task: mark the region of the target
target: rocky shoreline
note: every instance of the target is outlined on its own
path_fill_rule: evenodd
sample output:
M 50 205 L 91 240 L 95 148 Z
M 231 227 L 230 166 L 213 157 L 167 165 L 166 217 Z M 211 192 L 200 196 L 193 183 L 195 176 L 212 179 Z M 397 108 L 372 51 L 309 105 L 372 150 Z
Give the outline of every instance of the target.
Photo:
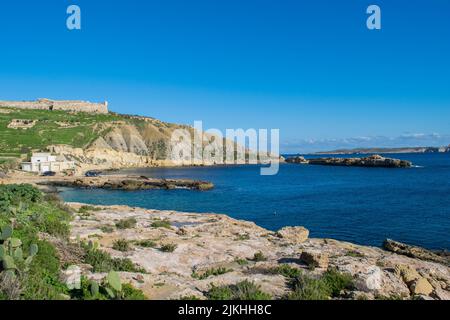
M 129 191 L 142 190 L 163 189 L 167 190 L 174 189 L 184 189 L 205 191 L 213 189 L 214 185 L 210 182 L 185 179 L 160 179 L 150 178 L 143 176 L 138 177 L 132 176 L 109 176 L 105 177 L 96 177 L 94 178 L 80 177 L 72 179 L 51 180 L 39 182 L 38 185 L 52 186 L 57 187 L 86 188 L 96 188 L 114 190 L 120 190 Z
M 390 241 L 386 250 L 329 239 L 309 239 L 309 231 L 302 227 L 286 227 L 276 232 L 269 231 L 251 222 L 236 220 L 224 215 L 187 213 L 172 211 L 149 210 L 124 206 L 89 206 L 89 211 L 84 204 L 68 203 L 75 213 L 71 228 L 71 237 L 74 241 L 83 240 L 97 243 L 99 248 L 118 258 L 128 258 L 146 271 L 138 273 L 120 272 L 121 278 L 139 288 L 151 299 L 169 299 L 192 298 L 205 299 L 212 286 L 232 285 L 245 280 L 253 282 L 275 299 L 282 299 L 292 291 L 287 273 L 300 273 L 313 279 L 322 277 L 330 269 L 351 276 L 352 286 L 337 293 L 334 299 L 399 299 L 450 300 L 450 271 L 447 258 L 438 256 L 423 249 L 419 250 Z M 87 278 L 100 279 L 105 275 L 92 272 L 89 266 L 80 266 Z M 125 229 L 117 227 L 122 220 L 134 220 L 133 226 Z M 118 250 L 117 241 L 127 244 L 125 249 Z
M 69 176 L 51 176 L 47 177 L 19 172 L 15 172 L 0 179 L 0 184 L 31 184 L 45 191 L 53 191 L 58 187 L 83 188 L 94 188 L 129 191 L 142 190 L 163 189 L 167 190 L 176 189 L 183 189 L 203 191 L 207 191 L 214 188 L 214 184 L 208 181 L 204 181 L 185 179 L 168 179 L 150 178 L 145 176 L 141 176 L 118 174 L 95 177 Z
M 319 165 L 336 166 L 373 167 L 396 168 L 407 168 L 412 167 L 412 163 L 409 161 L 390 158 L 383 157 L 379 155 L 373 155 L 368 157 L 358 158 L 335 158 L 331 157 L 325 158 L 318 158 L 306 159 L 302 156 L 287 158 L 286 163 L 302 164 Z

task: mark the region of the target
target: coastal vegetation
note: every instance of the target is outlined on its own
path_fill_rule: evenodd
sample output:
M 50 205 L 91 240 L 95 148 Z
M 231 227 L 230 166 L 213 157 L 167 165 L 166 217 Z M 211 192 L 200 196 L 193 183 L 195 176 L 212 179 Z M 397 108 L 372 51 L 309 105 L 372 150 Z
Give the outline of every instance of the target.
M 163 244 L 159 249 L 160 251 L 165 252 L 174 252 L 177 247 L 177 245 L 173 243 L 166 243 L 168 244 Z
M 165 159 L 167 155 L 167 147 L 172 131 L 178 128 L 188 128 L 184 126 L 163 122 L 152 118 L 119 114 L 111 112 L 105 114 L 82 112 L 77 113 L 58 110 L 2 108 L 0 114 L 0 159 L 19 158 L 23 156 L 30 156 L 32 150 L 43 150 L 53 145 L 66 145 L 75 148 L 86 148 L 93 145 L 98 139 L 102 140 L 102 145 L 109 144 L 114 149 L 125 151 L 135 152 L 140 155 L 146 155 L 155 159 Z M 130 132 L 133 132 L 133 144 L 139 139 L 138 145 L 146 145 L 139 150 L 121 150 L 127 146 L 120 145 L 119 141 L 129 141 Z M 27 123 L 27 125 L 17 126 L 16 123 Z
M 290 284 L 292 291 L 287 295 L 287 299 L 292 300 L 327 300 L 333 297 L 338 297 L 344 289 L 351 289 L 353 285 L 353 280 L 351 275 L 338 272 L 335 268 L 329 268 L 322 276 L 317 278 L 305 275 L 300 272 L 290 272 L 284 273 L 290 280 Z
M 272 296 L 267 293 L 262 291 L 260 287 L 254 283 L 247 280 L 243 281 L 233 285 L 220 286 L 216 286 L 212 285 L 210 289 L 206 294 L 207 298 L 211 300 L 271 300 Z
M 123 219 L 119 221 L 115 224 L 116 228 L 121 229 L 127 229 L 135 227 L 136 223 L 137 223 L 136 219 L 132 218 L 127 218 L 129 219 Z
M 193 278 L 201 280 L 209 278 L 211 276 L 216 276 L 224 274 L 232 271 L 234 270 L 223 267 L 218 267 L 220 268 L 215 268 L 207 269 L 206 271 L 198 273 L 199 272 L 193 272 L 192 276 Z
M 61 275 L 71 262 L 85 263 L 91 265 L 93 269 L 102 272 L 125 271 L 143 271 L 127 259 L 117 259 L 98 249 L 91 243 L 75 243 L 69 244 L 69 225 L 72 216 L 70 210 L 62 204 L 57 202 L 57 198 L 46 197 L 38 190 L 30 185 L 0 185 L 0 228 L 1 232 L 0 245 L 0 299 L 16 299 L 41 300 L 83 298 L 79 292 L 75 292 L 61 281 Z M 124 285 L 122 290 L 115 290 L 114 296 L 104 294 L 85 296 L 87 298 L 115 299 L 138 298 L 142 293 L 128 285 Z M 100 286 L 106 290 L 99 292 L 109 292 L 107 284 Z
M 64 203 L 54 194 L 45 194 L 30 185 L 1 185 L 0 193 L 0 299 L 69 299 L 94 300 L 159 298 L 164 299 L 224 299 L 247 300 L 276 299 L 309 300 L 348 299 L 414 299 L 422 297 L 445 300 L 448 296 L 448 261 L 446 257 L 387 239 L 385 246 L 389 251 L 379 248 L 360 246 L 329 239 L 309 239 L 308 230 L 302 227 L 289 227 L 273 232 L 244 221 L 239 221 L 220 215 L 187 214 L 174 211 L 167 215 L 162 211 L 112 206 L 92 207 L 75 203 Z M 71 286 L 70 278 L 78 268 L 81 276 L 81 286 Z M 171 227 L 150 227 L 154 221 L 164 222 Z M 251 240 L 235 241 L 238 234 L 248 235 Z M 101 235 L 104 230 L 109 235 Z
M 151 227 L 156 228 L 165 228 L 170 229 L 171 227 L 170 221 L 166 220 L 157 220 L 153 222 L 152 221 Z
M 5 109 L 11 111 L 6 113 L 0 113 L 0 143 L 1 155 L 8 156 L 18 156 L 29 153 L 33 149 L 45 149 L 48 145 L 59 144 L 65 144 L 77 147 L 85 147 L 107 131 L 107 127 L 102 126 L 102 124 L 114 121 L 119 121 L 123 117 L 113 114 L 75 113 L 53 110 L 54 111 L 43 110 L 21 109 Z M 26 129 L 16 129 L 8 128 L 8 125 L 15 119 L 30 120 L 37 121 L 33 127 Z

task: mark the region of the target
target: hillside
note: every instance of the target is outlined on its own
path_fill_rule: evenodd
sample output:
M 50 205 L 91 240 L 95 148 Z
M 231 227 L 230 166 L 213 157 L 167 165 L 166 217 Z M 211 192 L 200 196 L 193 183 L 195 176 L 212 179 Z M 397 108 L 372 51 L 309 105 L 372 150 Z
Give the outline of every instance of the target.
M 174 129 L 187 129 L 192 133 L 194 128 L 184 125 L 180 125 L 163 122 L 153 118 L 112 113 L 103 114 L 89 113 L 77 113 L 53 110 L 37 110 L 9 108 L 0 108 L 0 159 L 27 158 L 34 150 L 49 150 L 54 153 L 64 155 L 67 159 L 76 161 L 79 168 L 84 170 L 93 168 L 104 169 L 129 167 L 173 165 L 173 163 L 167 161 L 170 150 L 169 142 Z

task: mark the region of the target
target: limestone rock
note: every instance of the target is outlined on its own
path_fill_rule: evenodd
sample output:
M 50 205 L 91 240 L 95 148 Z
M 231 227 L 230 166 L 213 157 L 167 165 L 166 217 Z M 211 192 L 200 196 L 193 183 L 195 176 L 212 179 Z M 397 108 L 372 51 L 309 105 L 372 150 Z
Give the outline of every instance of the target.
M 414 281 L 420 279 L 421 277 L 417 271 L 409 266 L 405 265 L 396 265 L 394 269 L 397 276 L 403 279 L 404 282 L 409 285 Z
M 327 268 L 329 263 L 329 257 L 327 253 L 321 252 L 317 250 L 306 250 L 308 251 L 303 251 L 300 257 L 300 260 L 304 262 L 309 266 L 321 268 Z
M 384 241 L 383 247 L 387 250 L 399 254 L 418 259 L 432 261 L 444 264 L 445 266 L 450 264 L 449 258 L 440 256 L 430 251 L 420 247 L 413 246 L 398 242 L 388 239 Z
M 412 294 L 417 295 L 423 295 L 428 296 L 433 292 L 433 288 L 427 279 L 423 278 L 421 278 L 416 280 L 411 284 L 410 289 Z
M 359 273 L 358 275 L 355 284 L 356 288 L 361 291 L 367 292 L 380 290 L 382 287 L 382 270 L 377 266 L 373 266 L 367 269 L 367 272 Z
M 379 155 L 372 155 L 372 156 L 361 158 L 321 158 L 309 159 L 309 164 L 316 165 L 344 166 L 372 167 L 381 167 L 398 168 L 402 168 L 411 167 L 412 163 L 409 161 L 389 158 L 385 158 Z
M 303 227 L 284 227 L 277 232 L 277 236 L 286 240 L 292 243 L 296 243 L 296 244 L 305 242 L 308 239 L 309 235 L 309 230 Z
M 433 297 L 438 299 L 441 300 L 450 300 L 450 292 L 442 289 L 440 288 L 436 288 L 432 294 Z
M 298 156 L 296 157 L 291 157 L 286 159 L 285 162 L 289 163 L 300 164 L 307 164 L 310 162 L 307 160 L 302 156 Z

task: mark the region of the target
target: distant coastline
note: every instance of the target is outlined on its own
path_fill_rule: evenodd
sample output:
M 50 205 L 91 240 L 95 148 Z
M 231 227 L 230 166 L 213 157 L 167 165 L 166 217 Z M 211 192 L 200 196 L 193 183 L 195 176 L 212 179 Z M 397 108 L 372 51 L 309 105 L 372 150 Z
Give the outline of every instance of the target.
M 322 151 L 309 154 L 311 155 L 334 154 L 372 154 L 381 153 L 388 154 L 411 153 L 443 153 L 450 152 L 450 145 L 446 146 L 438 147 L 409 147 L 387 148 L 364 148 L 344 149 L 340 149 L 328 151 Z

